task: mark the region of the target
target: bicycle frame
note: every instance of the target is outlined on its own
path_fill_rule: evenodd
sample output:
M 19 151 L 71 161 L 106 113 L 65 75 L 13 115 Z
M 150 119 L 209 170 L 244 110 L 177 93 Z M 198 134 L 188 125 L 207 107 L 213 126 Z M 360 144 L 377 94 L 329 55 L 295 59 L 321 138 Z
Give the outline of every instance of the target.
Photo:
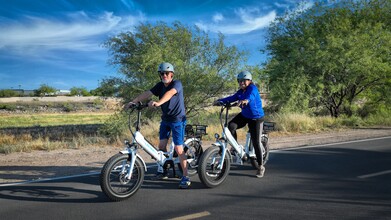
M 133 138 L 132 143 L 126 140 L 124 145 L 126 146 L 125 150 L 120 151 L 121 154 L 127 154 L 131 156 L 130 165 L 128 167 L 128 171 L 126 177 L 130 181 L 132 174 L 132 170 L 133 170 L 136 157 L 140 158 L 145 168 L 145 171 L 147 171 L 147 167 L 145 162 L 141 156 L 137 152 L 139 148 L 143 149 L 147 153 L 155 160 L 158 166 L 158 172 L 163 173 L 163 169 L 164 164 L 168 161 L 172 161 L 173 165 L 180 163 L 178 157 L 174 158 L 175 147 L 173 141 L 171 141 L 170 148 L 169 152 L 164 152 L 156 149 L 153 145 L 144 138 L 140 131 L 140 124 L 141 110 L 147 106 L 147 104 L 143 104 L 145 105 L 140 105 L 136 108 L 138 112 L 137 116 L 136 125 L 136 130 L 133 134 L 130 124 L 130 118 L 129 121 L 129 130 L 131 131 Z M 193 141 L 201 141 L 197 138 L 187 138 L 184 143 L 183 147 L 188 146 L 189 143 Z M 190 166 L 193 160 L 192 158 L 186 160 Z M 121 171 L 124 172 L 124 170 Z
M 114 155 L 107 160 L 102 168 L 100 176 L 100 185 L 103 192 L 107 197 L 113 201 L 120 201 L 128 198 L 135 194 L 142 185 L 147 167 L 145 162 L 142 157 L 138 154 L 138 150 L 142 149 L 151 156 L 158 166 L 158 171 L 163 173 L 164 169 L 172 168 L 174 177 L 178 177 L 176 174 L 176 165 L 178 165 L 179 170 L 183 171 L 179 158 L 175 153 L 175 146 L 171 139 L 170 149 L 167 153 L 156 149 L 149 141 L 145 139 L 140 130 L 140 126 L 141 110 L 149 105 L 140 103 L 130 105 L 131 112 L 129 114 L 128 126 L 132 137 L 132 141 L 125 140 L 125 149 Z M 190 176 L 197 173 L 199 159 L 202 155 L 203 151 L 201 143 L 202 135 L 206 134 L 206 125 L 186 125 L 185 129 L 185 140 L 183 148 L 188 166 L 187 173 Z M 137 110 L 137 119 L 135 125 L 135 131 L 132 130 L 131 122 L 135 121 L 130 117 L 135 110 Z M 195 133 L 193 129 L 195 127 Z
M 227 153 L 229 154 L 229 159 L 230 157 L 233 164 L 243 165 L 243 162 L 252 157 L 256 157 L 254 148 L 251 143 L 251 136 L 249 132 L 247 132 L 246 137 L 246 141 L 244 146 L 239 144 L 235 139 L 231 133 L 228 128 L 228 112 L 230 108 L 237 105 L 237 103 L 227 103 L 225 104 L 221 103 L 222 108 L 220 114 L 220 120 L 222 127 L 222 138 L 219 137 L 218 134 L 215 134 L 216 142 L 212 145 L 220 147 L 222 154 L 218 167 L 221 171 L 224 158 Z M 233 156 L 228 149 L 228 143 L 234 149 L 237 155 L 234 159 Z M 267 139 L 267 134 L 263 132 L 261 137 L 263 141 L 266 137 Z M 225 119 L 223 124 L 222 114 L 225 108 Z M 265 151 L 265 150 L 263 145 L 261 144 L 262 155 Z
M 262 154 L 262 161 L 258 161 L 258 159 L 255 155 L 255 150 L 251 142 L 250 133 L 247 133 L 246 138 L 246 144 L 243 146 L 238 143 L 228 129 L 228 116 L 229 108 L 236 105 L 236 103 L 227 103 L 220 102 L 213 104 L 216 106 L 221 106 L 220 117 L 220 122 L 222 129 L 222 135 L 215 134 L 216 141 L 211 147 L 207 148 L 200 158 L 198 168 L 198 175 L 202 183 L 209 188 L 217 187 L 225 181 L 231 169 L 231 164 L 243 165 L 243 161 L 249 161 L 254 169 L 259 169 L 259 167 L 265 165 L 268 159 L 269 154 L 268 137 L 267 131 L 272 130 L 269 128 L 274 128 L 274 123 L 270 122 L 270 125 L 266 126 L 267 130 L 263 133 L 261 138 Z M 225 109 L 225 121 L 223 118 L 223 113 Z M 263 125 L 265 129 L 265 122 Z M 231 147 L 229 150 L 229 144 Z

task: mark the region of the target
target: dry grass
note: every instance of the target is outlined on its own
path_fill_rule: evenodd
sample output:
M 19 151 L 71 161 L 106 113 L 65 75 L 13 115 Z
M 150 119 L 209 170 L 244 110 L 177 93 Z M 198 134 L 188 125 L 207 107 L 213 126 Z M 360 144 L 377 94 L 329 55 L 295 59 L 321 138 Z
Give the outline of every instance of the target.
M 41 150 L 48 151 L 58 149 L 78 149 L 83 147 L 100 146 L 110 145 L 119 146 L 122 144 L 122 141 L 117 140 L 113 141 L 107 138 L 95 136 L 96 137 L 88 137 L 80 135 L 72 138 L 73 139 L 55 140 L 50 140 L 47 138 L 38 137 L 40 138 L 34 138 L 30 135 L 23 135 L 19 136 L 11 135 L 2 135 L 0 138 L 0 153 L 6 154 L 14 152 L 29 152 L 37 150 Z
M 81 135 L 77 135 L 71 139 L 64 138 L 60 141 L 52 141 L 47 138 L 32 138 L 31 135 L 16 136 L 12 135 L 0 135 L 0 153 L 23 152 L 27 152 L 35 150 L 48 150 L 69 148 L 74 149 L 92 146 L 101 146 L 105 145 L 122 146 L 123 139 L 130 139 L 130 131 L 125 131 L 122 135 L 108 138 L 100 136 L 88 137 Z M 276 137 L 288 134 L 303 133 L 315 133 L 332 130 L 339 130 L 348 128 L 350 124 L 357 127 L 357 122 L 352 118 L 345 118 L 337 119 L 330 117 L 315 117 L 302 114 L 288 113 L 286 114 L 274 114 L 267 117 L 267 121 L 271 121 L 275 122 L 277 131 L 271 132 L 271 137 Z M 102 123 L 108 120 L 114 120 L 111 117 L 114 113 L 70 113 L 66 114 L 49 114 L 13 115 L 0 117 L 0 127 L 46 125 L 85 124 L 92 123 L 90 124 Z M 215 132 L 221 135 L 222 131 L 219 119 L 219 107 L 207 108 L 203 114 L 188 120 L 188 124 L 202 124 L 207 125 L 207 134 L 202 139 L 206 141 L 213 141 Z M 146 119 L 141 127 L 141 131 L 146 139 L 157 147 L 160 120 L 150 120 Z M 389 123 L 388 113 L 378 116 L 373 124 L 380 124 L 385 121 Z M 243 140 L 248 130 L 246 126 L 245 128 L 238 130 L 238 139 Z M 230 113 L 230 119 L 241 110 L 234 107 Z M 386 119 L 381 118 L 387 115 Z M 124 120 L 122 117 L 117 120 Z M 374 121 L 373 116 L 370 120 Z
M 27 127 L 39 125 L 42 126 L 63 125 L 76 124 L 98 124 L 103 123 L 114 113 L 110 112 L 83 112 L 81 113 L 60 113 L 42 114 L 44 113 L 38 114 L 32 114 L 2 115 L 0 118 L 0 128 L 9 127 Z

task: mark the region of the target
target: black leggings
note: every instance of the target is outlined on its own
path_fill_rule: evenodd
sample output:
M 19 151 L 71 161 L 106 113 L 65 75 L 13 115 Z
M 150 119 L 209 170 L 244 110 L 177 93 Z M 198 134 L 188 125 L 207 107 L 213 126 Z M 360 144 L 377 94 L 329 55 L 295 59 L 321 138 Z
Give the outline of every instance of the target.
M 237 135 L 236 130 L 242 128 L 247 124 L 251 135 L 251 140 L 254 147 L 255 152 L 258 162 L 258 164 L 263 164 L 263 160 L 261 148 L 261 137 L 263 129 L 263 123 L 264 119 L 263 117 L 258 119 L 250 119 L 246 118 L 240 113 L 234 117 L 228 124 L 228 128 L 235 139 L 236 141 L 237 139 Z

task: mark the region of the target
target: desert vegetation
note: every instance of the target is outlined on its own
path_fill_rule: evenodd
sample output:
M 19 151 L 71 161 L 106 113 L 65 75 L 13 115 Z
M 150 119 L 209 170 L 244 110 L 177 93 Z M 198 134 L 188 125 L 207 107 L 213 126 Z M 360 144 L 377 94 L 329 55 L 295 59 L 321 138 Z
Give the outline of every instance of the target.
M 129 101 L 138 94 L 151 88 L 159 80 L 156 67 L 165 60 L 175 64 L 175 78 L 182 81 L 189 124 L 206 124 L 208 135 L 204 138 L 211 140 L 215 132 L 220 133 L 217 109 L 210 106 L 214 99 L 233 92 L 237 89 L 236 74 L 245 69 L 250 71 L 260 90 L 267 92 L 266 120 L 275 122 L 277 130 L 270 135 L 275 136 L 291 133 L 305 133 L 362 127 L 382 126 L 391 127 L 391 99 L 389 93 L 391 82 L 391 51 L 390 1 L 384 0 L 369 1 L 365 0 L 343 0 L 341 1 L 315 1 L 313 6 L 292 12 L 276 18 L 268 29 L 265 51 L 260 51 L 270 56 L 265 64 L 251 66 L 247 65 L 247 51 L 225 43 L 225 36 L 221 34 L 213 38 L 207 33 L 195 27 L 188 27 L 178 21 L 168 24 L 161 22 L 151 23 L 142 23 L 129 31 L 122 32 L 103 43 L 109 53 L 108 63 L 118 68 L 119 77 L 104 78 L 93 94 L 103 96 L 115 96 L 123 102 Z M 70 102 L 42 104 L 38 96 L 34 102 L 25 105 L 21 103 L 0 103 L 0 127 L 47 126 L 76 124 L 100 124 L 94 137 L 76 133 L 72 135 L 66 134 L 54 140 L 44 136 L 35 139 L 27 135 L 20 137 L 9 135 L 0 135 L 0 152 L 5 153 L 38 149 L 52 149 L 56 147 L 79 147 L 87 145 L 120 144 L 122 139 L 129 136 L 127 129 L 127 115 L 118 109 L 103 113 L 107 108 L 98 100 L 94 103 L 83 104 Z M 144 133 L 148 139 L 155 141 L 159 122 L 159 111 L 148 110 L 143 124 Z M 74 88 L 76 94 L 83 95 L 83 89 Z M 46 89 L 38 94 L 42 96 L 50 92 Z M 26 148 L 30 144 L 34 145 Z

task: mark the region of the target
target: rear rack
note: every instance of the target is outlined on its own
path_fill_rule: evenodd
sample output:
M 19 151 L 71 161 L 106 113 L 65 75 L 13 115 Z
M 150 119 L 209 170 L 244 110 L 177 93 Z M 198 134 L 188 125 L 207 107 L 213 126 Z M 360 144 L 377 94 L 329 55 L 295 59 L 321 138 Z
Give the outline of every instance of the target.
M 206 131 L 207 125 L 186 125 L 185 130 L 185 137 L 188 138 L 193 138 L 193 137 L 202 139 L 203 134 L 204 135 L 207 135 Z
M 266 120 L 263 124 L 263 133 L 266 134 L 269 132 L 274 131 L 275 129 L 275 123 L 273 122 L 266 122 Z

